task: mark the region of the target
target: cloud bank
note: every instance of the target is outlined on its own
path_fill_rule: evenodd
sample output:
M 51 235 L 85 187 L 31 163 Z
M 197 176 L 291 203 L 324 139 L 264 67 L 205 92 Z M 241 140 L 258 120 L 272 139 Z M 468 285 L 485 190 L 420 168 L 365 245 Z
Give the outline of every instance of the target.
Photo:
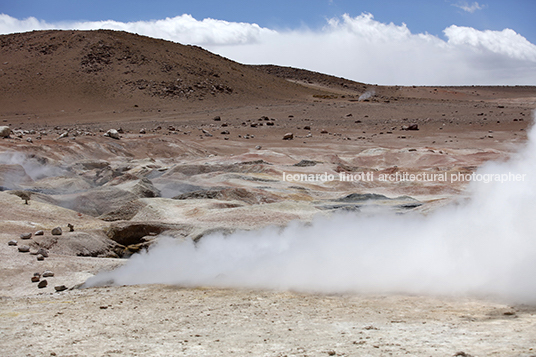
M 230 22 L 213 19 L 197 20 L 189 15 L 150 21 L 125 22 L 109 21 L 48 23 L 32 17 L 20 20 L 5 14 L 0 14 L 0 34 L 45 29 L 107 29 L 122 30 L 187 44 L 194 44 L 239 62 L 251 64 L 274 64 L 308 69 L 369 83 L 411 85 L 415 84 L 438 85 L 470 85 L 474 84 L 536 85 L 536 46 L 521 35 L 510 29 L 499 31 L 482 31 L 472 28 L 453 25 L 443 30 L 444 38 L 426 33 L 413 34 L 405 24 L 383 23 L 375 20 L 372 14 L 365 13 L 355 17 L 347 15 L 326 20 L 326 25 L 320 29 L 274 30 L 261 27 L 257 24 Z

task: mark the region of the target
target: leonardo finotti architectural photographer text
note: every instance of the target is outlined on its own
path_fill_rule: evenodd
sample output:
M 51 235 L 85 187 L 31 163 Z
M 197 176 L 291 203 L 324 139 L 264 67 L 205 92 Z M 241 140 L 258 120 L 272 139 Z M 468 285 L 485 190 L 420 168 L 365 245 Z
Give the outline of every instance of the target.
M 448 182 L 452 183 L 461 182 L 470 182 L 474 181 L 486 183 L 495 182 L 521 182 L 526 180 L 526 174 L 508 173 L 497 174 L 485 173 L 482 174 L 478 173 L 415 173 L 402 172 L 390 173 L 380 173 L 369 171 L 367 172 L 361 172 L 353 174 L 343 172 L 336 174 L 332 174 L 325 172 L 321 174 L 311 174 L 283 173 L 283 181 L 294 182 L 315 182 L 319 183 L 324 182 L 338 181 L 345 182 L 371 182 L 375 181 L 384 182 Z

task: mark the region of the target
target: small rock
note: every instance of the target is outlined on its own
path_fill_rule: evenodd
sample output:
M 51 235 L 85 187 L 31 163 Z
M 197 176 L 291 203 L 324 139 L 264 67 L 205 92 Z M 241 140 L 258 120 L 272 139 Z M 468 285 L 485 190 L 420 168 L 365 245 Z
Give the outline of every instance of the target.
M 39 261 L 43 261 L 45 258 L 43 255 L 39 254 L 37 256 L 37 260 Z
M 119 132 L 115 129 L 109 129 L 104 135 L 104 136 L 119 140 L 120 139 L 120 135 Z
M 53 236 L 54 235 L 62 235 L 62 231 L 61 227 L 57 227 L 53 228 L 51 232 Z
M 31 137 L 29 137 L 25 140 L 29 143 L 33 143 L 33 141 Z
M 323 134 L 328 134 L 328 131 L 324 129 L 322 129 L 320 133 Z
M 57 285 L 59 286 L 55 286 L 54 289 L 58 292 L 60 292 L 69 289 L 64 285 Z
M 142 134 L 146 134 L 146 130 L 147 129 L 143 128 L 141 129 L 140 129 L 139 133 Z
M 285 140 L 292 140 L 294 137 L 293 133 L 286 133 L 283 137 L 282 139 Z
M 43 272 L 43 275 L 41 276 L 46 277 L 53 277 L 54 275 L 55 274 L 51 271 L 47 270 L 48 271 Z
M 20 234 L 20 239 L 30 239 L 32 237 L 32 233 L 24 233 Z
M 56 140 L 62 139 L 63 138 L 68 137 L 69 133 L 68 135 L 68 132 L 65 132 L 61 134 Z
M 34 235 L 36 236 L 40 236 L 44 235 L 44 231 L 43 230 L 39 230 L 35 232 Z
M 18 247 L 18 251 L 21 252 L 25 253 L 30 251 L 30 247 L 26 245 Z
M 37 250 L 37 254 L 42 255 L 44 257 L 48 257 L 48 250 L 44 248 L 40 248 Z
M 31 282 L 39 282 L 40 280 L 40 276 L 38 276 L 34 275 L 33 277 L 32 275 Z
M 201 129 L 202 133 L 207 137 L 212 137 L 212 134 L 206 130 L 205 129 Z
M 221 117 L 219 116 L 215 116 L 213 119 L 213 121 L 221 121 Z
M 262 146 L 258 145 L 254 148 L 257 150 L 261 150 L 262 148 Z
M 38 283 L 38 288 L 44 288 L 46 287 L 48 283 L 46 279 L 42 280 Z
M 228 135 L 231 133 L 227 130 L 225 130 L 220 133 L 223 135 Z
M 8 243 L 9 246 L 17 246 L 18 242 L 15 240 L 10 240 Z
M 69 229 L 70 232 L 74 232 L 74 225 L 73 225 L 69 223 L 67 224 L 69 225 L 67 225 Z

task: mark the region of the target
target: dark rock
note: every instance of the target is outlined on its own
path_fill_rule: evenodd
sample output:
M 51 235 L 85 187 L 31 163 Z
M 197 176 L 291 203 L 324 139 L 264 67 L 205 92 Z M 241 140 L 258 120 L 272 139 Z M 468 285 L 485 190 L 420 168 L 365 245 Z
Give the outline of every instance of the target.
M 44 235 L 44 231 L 43 230 L 39 230 L 35 232 L 34 235 L 36 236 L 40 236 Z
M 62 235 L 62 231 L 61 227 L 57 227 L 53 228 L 51 232 L 53 236 L 54 235 Z
M 74 232 L 74 225 L 73 225 L 70 223 L 67 224 L 67 225 L 69 229 L 70 232 Z
M 44 257 L 48 257 L 48 250 L 44 248 L 40 248 L 37 250 L 37 254 L 42 255 Z
M 283 137 L 282 139 L 285 140 L 292 140 L 294 137 L 293 133 L 286 133 Z
M 18 242 L 15 240 L 10 240 L 8 243 L 9 246 L 17 246 Z
M 31 238 L 32 237 L 32 233 L 23 233 L 21 234 L 20 235 L 20 239 L 26 240 Z
M 40 280 L 40 276 L 34 276 L 36 275 L 32 276 L 31 281 L 32 282 L 39 282 Z
M 37 256 L 37 260 L 39 261 L 43 261 L 45 258 L 43 255 L 39 254 Z
M 128 246 L 141 243 L 144 236 L 155 236 L 167 231 L 175 230 L 180 231 L 189 228 L 188 226 L 179 224 L 172 224 L 157 222 L 119 222 L 114 224 L 107 230 L 106 234 L 108 238 L 124 246 Z
M 221 121 L 221 117 L 219 116 L 215 116 L 213 119 L 213 121 Z
M 406 125 L 402 126 L 402 130 L 412 131 L 416 131 L 420 129 L 419 128 L 418 124 L 409 124 L 411 125 Z
M 59 285 L 54 287 L 55 291 L 59 292 L 64 291 L 68 289 L 65 285 Z
M 48 284 L 47 280 L 45 279 L 43 280 L 42 280 L 39 282 L 37 287 L 41 289 L 41 288 L 45 288 Z
M 306 167 L 315 166 L 319 163 L 318 162 L 311 160 L 301 160 L 301 161 L 293 165 L 293 166 L 300 167 Z
M 43 272 L 42 276 L 45 277 L 53 277 L 54 275 L 55 274 L 51 271 L 47 270 L 48 271 Z

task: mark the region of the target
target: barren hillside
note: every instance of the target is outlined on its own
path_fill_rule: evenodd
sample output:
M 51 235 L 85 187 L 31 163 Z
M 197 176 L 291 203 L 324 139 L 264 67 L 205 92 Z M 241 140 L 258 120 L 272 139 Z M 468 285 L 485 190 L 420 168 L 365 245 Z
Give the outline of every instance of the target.
M 311 90 L 211 53 L 196 46 L 189 46 L 118 31 L 101 30 L 97 31 L 38 31 L 0 36 L 0 104 L 3 113 L 15 113 L 23 111 L 96 111 L 109 108 L 117 110 L 136 107 L 165 107 L 202 106 L 206 103 L 261 102 L 268 100 L 292 99 L 307 94 L 311 94 Z

